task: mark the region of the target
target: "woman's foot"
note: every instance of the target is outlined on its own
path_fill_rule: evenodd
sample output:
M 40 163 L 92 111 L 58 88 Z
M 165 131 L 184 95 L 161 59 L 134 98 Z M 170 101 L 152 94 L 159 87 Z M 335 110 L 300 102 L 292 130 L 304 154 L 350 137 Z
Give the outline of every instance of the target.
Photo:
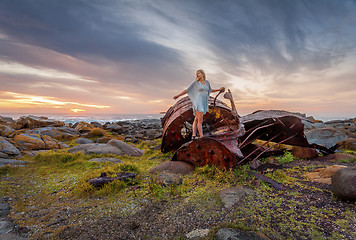
M 196 136 L 192 136 L 192 140 L 196 140 L 200 138 Z

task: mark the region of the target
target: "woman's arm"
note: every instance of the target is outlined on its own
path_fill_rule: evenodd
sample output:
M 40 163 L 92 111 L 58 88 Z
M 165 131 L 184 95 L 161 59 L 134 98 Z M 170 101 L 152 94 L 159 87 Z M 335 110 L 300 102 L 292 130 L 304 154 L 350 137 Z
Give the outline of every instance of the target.
M 185 90 L 183 91 L 179 94 L 173 97 L 174 99 L 175 100 L 181 96 L 187 93 L 187 91 Z
M 219 92 L 217 91 L 221 92 L 219 91 L 223 92 L 226 90 L 224 89 L 226 88 L 222 87 L 218 89 L 212 89 L 212 92 Z

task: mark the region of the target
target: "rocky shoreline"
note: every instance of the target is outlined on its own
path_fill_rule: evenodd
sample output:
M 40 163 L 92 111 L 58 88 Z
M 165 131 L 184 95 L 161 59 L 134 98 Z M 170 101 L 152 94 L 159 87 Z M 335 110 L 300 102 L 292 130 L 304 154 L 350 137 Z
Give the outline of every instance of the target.
M 140 141 L 146 141 L 162 138 L 162 128 L 160 119 L 150 119 L 126 121 L 110 122 L 103 124 L 96 122 L 87 123 L 85 122 L 78 122 L 74 124 L 66 124 L 63 122 L 45 117 L 29 116 L 25 116 L 21 117 L 16 121 L 9 117 L 0 116 L 0 158 L 7 159 L 19 159 L 24 154 L 35 154 L 37 151 L 59 149 L 64 149 L 70 147 L 64 141 L 81 138 L 86 138 L 96 136 L 98 138 L 90 143 L 106 143 L 113 139 L 123 140 L 126 142 L 136 143 Z M 336 144 L 340 145 L 340 148 L 347 149 L 355 151 L 356 147 L 356 119 L 340 120 L 329 121 L 324 123 L 311 117 L 307 118 L 302 114 L 295 114 L 302 118 L 304 126 L 305 135 L 309 143 L 315 143 L 330 148 L 334 147 L 337 150 Z M 264 114 L 272 111 L 263 111 Z M 254 113 L 255 115 L 262 111 Z M 80 143 L 81 139 L 76 142 Z
M 135 144 L 143 143 L 153 150 L 161 150 L 157 142 L 162 136 L 162 128 L 160 119 L 150 119 L 101 123 L 97 122 L 78 122 L 74 124 L 69 124 L 45 117 L 29 116 L 24 116 L 15 121 L 10 117 L 0 116 L 0 167 L 13 166 L 26 166 L 25 156 L 33 157 L 38 153 L 53 150 L 65 150 L 69 153 L 81 152 L 87 155 L 96 154 L 139 157 L 143 155 L 145 151 L 137 148 Z M 303 120 L 305 136 L 309 142 L 324 146 L 339 152 L 347 150 L 354 153 L 356 149 L 356 118 L 345 120 L 338 120 L 325 122 L 319 121 L 301 114 L 295 114 Z M 195 170 L 183 163 L 163 162 L 149 170 L 157 175 L 156 181 L 165 186 L 178 185 L 182 184 L 181 174 L 188 174 Z M 0 220 L 6 228 L 0 228 L 0 237 L 7 239 L 25 239 L 26 234 L 15 235 L 17 227 L 8 216 L 10 207 L 8 198 L 1 198 L 0 207 Z M 248 188 L 234 188 L 225 188 L 227 189 L 218 193 L 224 205 L 224 209 L 228 210 L 235 207 L 237 203 L 246 201 L 247 196 L 255 196 L 255 192 Z M 241 237 L 241 239 L 269 239 L 265 235 L 253 232 L 221 227 L 214 235 L 216 239 L 229 239 L 233 237 Z M 329 197 L 332 190 L 331 179 L 335 174 L 335 167 L 327 173 L 323 170 L 315 170 L 315 174 L 309 174 L 311 180 L 317 184 L 329 184 L 322 185 L 323 197 Z M 335 160 L 347 158 L 356 158 L 352 155 L 343 153 L 326 156 L 283 166 L 291 169 L 294 164 L 320 164 L 333 167 Z M 205 239 L 211 229 L 203 228 L 204 223 L 198 223 L 202 228 L 197 228 L 184 235 L 185 239 Z M 72 239 L 67 236 L 75 236 L 77 231 L 89 237 L 86 233 L 96 235 L 90 229 L 95 227 L 90 224 L 88 226 L 69 229 L 61 233 L 63 238 Z M 127 231 L 133 231 L 140 225 L 149 227 L 149 223 L 139 223 L 131 217 L 120 219 L 129 223 Z M 157 208 L 169 207 L 164 203 L 147 205 L 148 210 L 138 211 L 137 217 L 147 218 L 144 214 L 152 214 L 144 211 L 153 211 Z M 92 158 L 88 161 L 122 163 L 118 158 Z M 252 114 L 293 114 L 288 112 L 275 110 L 273 111 L 260 111 Z M 355 161 L 343 164 L 352 168 L 355 173 Z M 252 185 L 260 186 L 260 180 L 250 180 Z M 101 219 L 108 225 L 115 224 L 108 219 Z M 341 202 L 335 202 L 336 206 L 342 206 Z M 165 223 L 157 220 L 157 224 L 162 225 Z M 328 204 L 334 204 L 332 200 L 328 200 Z M 100 234 L 92 239 L 100 239 Z M 297 186 L 298 191 L 305 191 Z M 131 227 L 132 222 L 138 225 Z M 216 223 L 216 218 L 210 223 Z M 353 181 L 348 185 L 355 185 Z M 352 202 L 346 204 L 351 206 Z M 190 214 L 188 211 L 183 214 Z

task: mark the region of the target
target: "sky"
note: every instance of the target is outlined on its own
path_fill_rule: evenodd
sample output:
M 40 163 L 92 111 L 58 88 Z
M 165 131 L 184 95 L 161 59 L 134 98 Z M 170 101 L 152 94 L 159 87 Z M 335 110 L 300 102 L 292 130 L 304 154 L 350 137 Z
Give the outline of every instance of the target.
M 167 111 L 175 102 L 172 97 L 188 87 L 195 79 L 196 70 L 203 69 L 213 89 L 224 87 L 231 90 L 239 114 L 244 115 L 260 110 L 283 110 L 302 113 L 317 118 L 333 117 L 338 118 L 356 117 L 356 0 L 154 0 L 0 0 L 0 113 L 86 113 L 149 114 Z

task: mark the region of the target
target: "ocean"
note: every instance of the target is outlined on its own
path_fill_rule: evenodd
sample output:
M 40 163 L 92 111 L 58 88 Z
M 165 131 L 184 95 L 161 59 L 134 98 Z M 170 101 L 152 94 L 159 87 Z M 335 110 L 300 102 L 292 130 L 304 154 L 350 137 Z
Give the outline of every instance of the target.
M 5 117 L 10 117 L 15 120 L 23 116 L 28 116 L 30 115 L 40 117 L 48 117 L 49 119 L 53 119 L 65 122 L 65 123 L 88 122 L 88 123 L 93 122 L 97 122 L 101 123 L 112 122 L 136 120 L 151 119 L 158 119 L 162 118 L 165 114 L 71 114 L 49 113 L 43 113 L 37 114 L 31 113 L 27 114 L 23 113 L 0 113 L 0 116 Z
M 132 120 L 155 119 L 161 119 L 165 115 L 164 113 L 154 114 L 89 114 L 71 113 L 67 114 L 57 113 L 41 113 L 37 114 L 31 113 L 28 114 L 24 113 L 0 113 L 0 116 L 6 117 L 10 117 L 16 120 L 22 116 L 26 116 L 31 115 L 39 117 L 42 116 L 62 121 L 66 123 L 74 123 L 82 121 L 83 122 L 98 122 L 103 124 L 107 122 L 129 121 Z M 314 116 L 315 119 L 320 120 L 324 122 L 335 120 L 345 120 L 350 119 L 355 117 L 345 116 L 341 117 L 323 116 L 317 117 L 319 116 Z

